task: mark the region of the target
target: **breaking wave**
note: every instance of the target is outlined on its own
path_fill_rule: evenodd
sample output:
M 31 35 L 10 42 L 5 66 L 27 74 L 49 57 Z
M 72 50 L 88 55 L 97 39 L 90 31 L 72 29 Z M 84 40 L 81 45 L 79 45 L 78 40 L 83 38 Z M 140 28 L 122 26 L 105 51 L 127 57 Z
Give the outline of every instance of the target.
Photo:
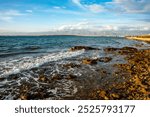
M 19 59 L 11 60 L 8 61 L 8 60 L 0 62 L 0 77 L 4 77 L 9 75 L 18 73 L 24 70 L 28 70 L 32 68 L 39 67 L 39 66 L 44 64 L 45 63 L 53 61 L 61 60 L 62 59 L 69 58 L 80 55 L 80 54 L 84 53 L 84 50 L 80 50 L 82 51 L 68 52 L 63 52 L 53 53 L 41 56 L 35 57 L 24 57 Z

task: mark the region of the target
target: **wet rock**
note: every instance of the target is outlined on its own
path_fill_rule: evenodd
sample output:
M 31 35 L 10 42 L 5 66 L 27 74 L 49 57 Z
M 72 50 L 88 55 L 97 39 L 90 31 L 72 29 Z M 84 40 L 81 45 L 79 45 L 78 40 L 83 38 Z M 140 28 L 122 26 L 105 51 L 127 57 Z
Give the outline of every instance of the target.
M 114 94 L 110 94 L 111 99 L 119 99 L 120 96 L 118 94 L 112 93 Z
M 134 53 L 138 51 L 138 49 L 131 47 L 124 47 L 122 48 L 117 52 L 122 55 L 127 54 Z
M 106 77 L 108 74 L 106 70 L 106 69 L 101 68 L 101 69 L 98 70 L 98 71 L 100 74 L 101 78 L 106 78 Z
M 114 81 L 112 85 L 107 85 L 107 87 L 102 88 L 98 89 L 92 93 L 93 98 L 100 99 L 117 99 L 140 100 L 149 100 L 150 98 L 150 76 L 149 72 L 150 60 L 150 51 L 149 49 L 145 50 L 137 50 L 133 48 L 129 47 L 125 47 L 121 49 L 124 50 L 128 50 L 131 52 L 130 54 L 126 53 L 127 57 L 126 56 L 128 63 L 122 64 L 115 64 L 114 67 L 117 67 L 117 71 L 116 71 L 111 75 L 114 75 L 114 79 L 116 76 L 118 80 L 119 79 L 121 80 L 118 82 Z
M 7 79 L 8 81 L 17 80 L 19 79 L 20 75 L 21 74 L 14 74 L 10 75 Z
M 138 49 L 131 47 L 115 48 L 108 47 L 110 48 L 105 48 L 104 51 L 108 53 L 112 52 L 110 53 L 115 52 L 117 52 L 122 55 L 133 53 L 137 52 L 138 50 Z
M 100 57 L 102 58 L 98 58 L 99 62 L 106 62 L 104 63 L 109 62 L 113 59 L 110 57 Z
M 118 50 L 119 50 L 119 48 L 115 48 L 109 47 L 108 48 L 104 48 L 104 51 L 107 52 L 114 52 Z
M 78 68 L 82 65 L 71 63 L 67 63 L 69 64 L 64 64 L 63 67 L 68 69 L 70 68 L 74 68 L 77 67 Z
M 38 81 L 43 82 L 48 82 L 50 80 L 43 74 L 42 73 L 39 77 Z
M 109 98 L 105 95 L 107 94 L 106 91 L 102 90 L 103 91 L 99 91 L 99 95 L 101 99 L 103 99 L 108 100 Z
M 61 80 L 64 76 L 60 74 L 54 74 L 51 79 L 52 80 Z
M 76 79 L 78 77 L 75 75 L 70 74 L 66 76 L 66 79 L 71 80 L 72 79 Z
M 82 63 L 85 64 L 91 64 L 89 65 L 97 64 L 98 59 L 97 61 L 97 59 L 92 59 L 86 58 L 82 60 Z
M 27 94 L 21 94 L 19 98 L 22 100 L 27 100 L 28 99 Z
M 88 50 L 101 50 L 99 48 L 95 48 L 86 46 L 75 46 L 71 48 L 68 50 L 72 51 L 83 50 L 81 49 Z
M 4 81 L 6 79 L 4 78 L 0 78 L 0 82 Z

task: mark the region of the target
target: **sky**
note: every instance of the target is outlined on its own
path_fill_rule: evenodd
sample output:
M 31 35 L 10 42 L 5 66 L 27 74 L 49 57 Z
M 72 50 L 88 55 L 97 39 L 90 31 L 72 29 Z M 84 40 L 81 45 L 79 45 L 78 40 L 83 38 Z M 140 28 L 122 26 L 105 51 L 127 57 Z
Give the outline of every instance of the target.
M 105 34 L 103 35 L 112 34 L 117 32 L 124 33 L 130 33 L 135 34 L 140 32 L 144 33 L 150 33 L 150 0 L 0 0 L 0 34 L 13 33 L 27 33 L 33 32 L 49 34 L 87 34 L 91 35 L 98 34 Z

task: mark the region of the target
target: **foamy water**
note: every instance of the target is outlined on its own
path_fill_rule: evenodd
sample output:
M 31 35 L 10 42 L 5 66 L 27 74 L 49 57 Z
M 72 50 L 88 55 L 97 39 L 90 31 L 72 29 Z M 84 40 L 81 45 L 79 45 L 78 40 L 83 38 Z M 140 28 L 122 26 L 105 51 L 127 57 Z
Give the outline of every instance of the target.
M 55 61 L 63 59 L 72 57 L 80 55 L 85 52 L 83 51 L 85 50 L 80 50 L 82 51 L 70 52 L 63 52 L 48 54 L 43 56 L 33 57 L 22 57 L 24 58 L 8 61 L 6 61 L 0 62 L 0 77 L 4 77 L 11 74 L 15 74 L 21 72 L 21 71 L 30 69 L 36 67 L 38 67 L 43 64 L 48 62 Z

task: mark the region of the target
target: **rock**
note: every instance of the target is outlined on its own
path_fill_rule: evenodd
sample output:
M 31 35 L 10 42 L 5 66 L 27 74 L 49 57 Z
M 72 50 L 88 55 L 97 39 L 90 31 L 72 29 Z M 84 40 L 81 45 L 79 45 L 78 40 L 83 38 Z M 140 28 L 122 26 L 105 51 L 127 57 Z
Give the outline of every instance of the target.
M 117 52 L 122 55 L 127 54 L 133 53 L 138 51 L 138 49 L 132 47 L 128 47 L 118 48 L 114 48 L 108 47 L 110 48 L 105 48 L 104 51 L 107 52 Z
M 39 77 L 38 81 L 45 82 L 49 81 L 50 80 L 43 75 L 45 74 L 41 74 Z
M 113 59 L 110 57 L 103 57 L 94 59 L 87 58 L 83 59 L 82 62 L 84 64 L 88 64 L 92 65 L 93 64 L 97 64 L 99 62 L 106 62 L 104 63 L 111 61 Z
M 27 95 L 25 94 L 21 94 L 20 97 L 21 100 L 27 100 Z
M 119 50 L 119 48 L 115 48 L 109 47 L 108 48 L 104 48 L 104 51 L 107 52 L 114 52 L 118 50 Z
M 113 94 L 115 93 L 111 94 L 110 93 L 110 97 L 113 99 L 119 99 L 120 96 L 117 94 Z
M 103 87 L 98 89 L 96 89 L 96 91 L 92 93 L 95 99 L 111 99 L 116 100 L 114 99 L 127 100 L 149 100 L 150 98 L 150 75 L 149 71 L 150 67 L 150 49 L 142 50 L 137 50 L 136 48 L 128 47 L 124 47 L 119 49 L 116 51 L 121 51 L 127 55 L 126 57 L 127 63 L 121 64 L 115 64 L 114 67 L 116 66 L 117 69 L 115 70 L 118 70 L 111 74 L 113 75 L 114 73 L 114 78 L 115 78 L 119 79 L 116 81 L 115 79 L 112 85 L 107 85 L 107 87 Z M 98 93 L 98 97 L 97 95 Z M 131 54 L 128 54 L 129 53 Z
M 117 52 L 122 55 L 127 54 L 134 53 L 138 51 L 138 49 L 131 47 L 124 47 L 122 48 Z
M 102 57 L 98 59 L 100 63 L 101 62 L 106 62 L 104 63 L 109 62 L 113 59 L 110 57 Z
M 100 99 L 108 100 L 109 98 L 108 99 L 106 91 L 102 90 L 101 90 L 98 92 L 99 94 Z
M 99 48 L 95 48 L 86 46 L 75 46 L 71 48 L 68 50 L 72 51 L 83 50 L 81 49 L 88 50 L 101 50 Z
M 51 79 L 52 80 L 61 80 L 64 76 L 60 74 L 54 74 Z
M 73 68 L 76 67 L 78 68 L 82 65 L 72 63 L 67 63 L 69 64 L 64 64 L 63 67 L 70 69 L 68 68 Z
M 70 74 L 68 75 L 67 75 L 66 79 L 71 80 L 72 79 L 76 79 L 78 77 L 75 75 Z
M 98 59 L 97 61 L 97 59 L 92 59 L 86 58 L 82 60 L 83 65 L 84 64 L 88 64 L 92 65 L 93 64 L 97 64 Z
M 0 82 L 5 80 L 5 78 L 0 78 Z

